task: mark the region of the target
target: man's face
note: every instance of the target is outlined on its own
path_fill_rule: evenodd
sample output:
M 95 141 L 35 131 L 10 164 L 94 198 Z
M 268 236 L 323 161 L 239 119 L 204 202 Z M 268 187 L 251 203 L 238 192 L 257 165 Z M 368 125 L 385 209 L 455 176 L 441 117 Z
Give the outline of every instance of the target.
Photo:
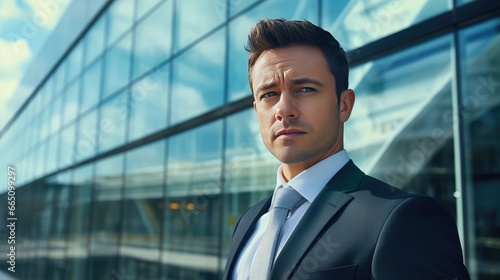
M 313 165 L 319 161 L 343 149 L 343 124 L 349 117 L 354 100 L 354 93 L 350 90 L 344 91 L 341 98 L 340 107 L 336 95 L 335 80 L 320 49 L 312 46 L 300 46 L 273 49 L 263 52 L 256 62 L 251 73 L 254 96 L 254 106 L 259 120 L 262 139 L 271 153 L 286 166 L 299 172 Z M 293 171 L 287 175 L 296 176 Z

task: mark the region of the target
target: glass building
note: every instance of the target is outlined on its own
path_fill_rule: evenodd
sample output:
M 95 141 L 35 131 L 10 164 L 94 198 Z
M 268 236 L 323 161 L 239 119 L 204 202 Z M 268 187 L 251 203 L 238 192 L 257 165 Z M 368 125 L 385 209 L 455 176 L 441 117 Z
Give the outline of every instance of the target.
M 347 51 L 351 67 L 350 87 L 358 93 L 354 111 L 346 126 L 345 147 L 351 157 L 366 173 L 410 192 L 429 194 L 443 202 L 456 219 L 465 254 L 465 261 L 473 279 L 500 279 L 500 1 L 432 0 L 395 1 L 389 0 L 182 0 L 93 0 L 73 2 L 25 76 L 18 92 L 30 96 L 0 132 L 1 169 L 0 178 L 3 186 L 8 186 L 8 168 L 16 174 L 15 189 L 0 188 L 0 216 L 4 224 L 15 215 L 15 274 L 8 270 L 10 228 L 0 226 L 0 277 L 18 279 L 221 279 L 231 235 L 240 214 L 248 207 L 272 192 L 278 163 L 263 146 L 247 80 L 247 54 L 244 47 L 249 29 L 261 18 L 308 19 L 333 33 Z M 15 213 L 10 214 L 8 198 L 15 195 Z

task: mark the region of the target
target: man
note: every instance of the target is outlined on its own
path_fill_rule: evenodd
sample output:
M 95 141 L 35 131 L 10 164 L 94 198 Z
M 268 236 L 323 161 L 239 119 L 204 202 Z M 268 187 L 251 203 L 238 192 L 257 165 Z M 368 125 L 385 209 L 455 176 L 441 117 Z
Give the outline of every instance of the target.
M 464 264 L 455 222 L 449 212 L 435 199 L 421 195 L 409 194 L 366 175 L 353 164 L 343 146 L 344 123 L 349 119 L 356 95 L 348 86 L 348 66 L 344 51 L 331 34 L 307 21 L 290 21 L 279 19 L 260 21 L 249 34 L 247 49 L 250 53 L 248 66 L 250 86 L 255 99 L 254 107 L 259 119 L 262 139 L 271 153 L 282 163 L 277 172 L 277 186 L 273 195 L 250 208 L 242 215 L 235 229 L 228 257 L 224 279 L 439 279 L 470 279 Z M 280 206 L 282 201 L 291 201 L 288 206 Z

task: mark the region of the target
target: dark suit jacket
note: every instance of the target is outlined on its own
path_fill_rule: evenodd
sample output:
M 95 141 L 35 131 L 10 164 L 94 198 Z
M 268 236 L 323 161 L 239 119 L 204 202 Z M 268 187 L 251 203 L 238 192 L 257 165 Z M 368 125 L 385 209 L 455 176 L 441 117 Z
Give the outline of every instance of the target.
M 454 219 L 441 203 L 432 198 L 421 195 L 409 194 L 366 175 L 350 161 L 330 180 L 330 181 L 311 204 L 275 261 L 271 274 L 271 279 L 333 279 L 337 280 L 352 279 L 396 279 L 400 280 L 457 279 L 470 279 L 463 262 L 461 247 Z M 231 279 L 237 257 L 253 231 L 258 218 L 268 211 L 271 201 L 270 197 L 248 209 L 240 218 L 235 229 L 224 274 L 224 279 Z

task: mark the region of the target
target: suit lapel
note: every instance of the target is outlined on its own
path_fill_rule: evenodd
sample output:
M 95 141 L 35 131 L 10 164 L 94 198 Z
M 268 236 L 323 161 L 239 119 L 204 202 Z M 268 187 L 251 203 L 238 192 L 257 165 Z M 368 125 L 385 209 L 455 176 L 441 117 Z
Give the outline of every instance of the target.
M 298 264 L 307 250 L 327 223 L 335 216 L 335 214 L 354 198 L 344 192 L 356 191 L 364 175 L 362 171 L 354 165 L 350 160 L 327 184 L 312 203 L 291 235 L 275 262 L 272 272 L 271 279 L 288 279 L 292 271 Z
M 247 210 L 241 217 L 236 227 L 231 243 L 230 250 L 228 254 L 228 259 L 225 270 L 223 279 L 229 279 L 231 278 L 229 274 L 232 273 L 236 260 L 235 256 L 239 255 L 246 242 L 250 236 L 253 232 L 254 227 L 256 223 L 261 216 L 268 211 L 270 206 L 271 200 L 271 196 L 261 201 Z

